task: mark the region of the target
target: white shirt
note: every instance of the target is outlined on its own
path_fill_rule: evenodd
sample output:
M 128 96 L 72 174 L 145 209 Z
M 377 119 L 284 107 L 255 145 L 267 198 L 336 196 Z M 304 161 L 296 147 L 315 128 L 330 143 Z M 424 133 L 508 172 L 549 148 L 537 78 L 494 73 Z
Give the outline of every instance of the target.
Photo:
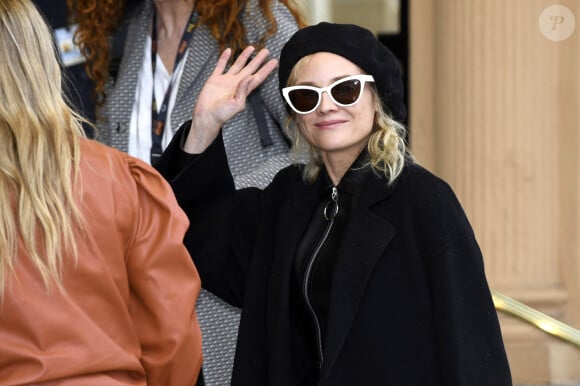
M 171 76 L 169 72 L 165 67 L 159 55 L 156 56 L 156 69 L 153 86 L 153 81 L 151 61 L 151 38 L 147 37 L 143 62 L 137 85 L 130 123 L 130 128 L 128 148 L 128 153 L 150 164 L 150 156 L 152 144 L 152 135 L 151 131 L 152 117 L 152 88 L 155 87 L 155 96 L 158 108 L 161 106 L 168 86 L 171 80 Z M 188 49 L 175 70 L 175 78 L 168 106 L 167 118 L 161 144 L 164 151 L 174 135 L 171 127 L 171 115 L 175 102 L 179 85 L 189 50 Z

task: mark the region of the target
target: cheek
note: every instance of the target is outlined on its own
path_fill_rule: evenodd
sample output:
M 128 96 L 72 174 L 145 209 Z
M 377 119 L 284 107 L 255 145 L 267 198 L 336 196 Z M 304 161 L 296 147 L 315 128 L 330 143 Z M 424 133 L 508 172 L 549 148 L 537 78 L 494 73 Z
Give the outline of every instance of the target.
M 375 114 L 374 110 L 372 110 L 368 112 L 365 117 L 366 121 L 366 124 L 369 126 L 370 130 L 369 132 L 372 132 L 375 125 L 374 126 L 375 118 Z
M 374 126 L 375 116 L 376 111 L 375 113 L 374 104 L 372 103 L 368 103 L 370 104 L 365 105 L 361 112 L 360 116 L 361 122 L 364 125 L 370 128 L 370 132 Z
M 310 140 L 311 136 L 311 130 L 308 128 L 312 126 L 308 124 L 308 120 L 306 120 L 302 117 L 301 117 L 296 120 L 296 123 L 299 131 L 302 136 L 308 140 Z
M 374 125 L 374 120 L 375 114 L 374 109 L 370 108 L 363 108 L 357 112 L 354 116 L 355 116 L 356 127 L 358 127 L 360 131 L 365 131 L 372 132 Z

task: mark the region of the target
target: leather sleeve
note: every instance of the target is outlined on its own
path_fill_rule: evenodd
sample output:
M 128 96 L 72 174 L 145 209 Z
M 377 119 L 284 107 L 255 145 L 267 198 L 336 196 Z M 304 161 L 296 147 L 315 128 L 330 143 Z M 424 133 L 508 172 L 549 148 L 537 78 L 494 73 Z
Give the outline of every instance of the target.
M 189 224 L 188 219 L 178 205 L 169 184 L 154 170 L 140 161 L 129 158 L 129 165 L 137 186 L 139 213 L 137 225 L 134 229 L 134 237 L 126 257 L 130 291 L 129 309 L 141 345 L 142 353 L 141 361 L 146 371 L 148 384 L 157 385 L 194 385 L 202 364 L 201 335 L 194 307 L 201 288 L 200 278 L 192 261 L 183 243 L 183 238 Z

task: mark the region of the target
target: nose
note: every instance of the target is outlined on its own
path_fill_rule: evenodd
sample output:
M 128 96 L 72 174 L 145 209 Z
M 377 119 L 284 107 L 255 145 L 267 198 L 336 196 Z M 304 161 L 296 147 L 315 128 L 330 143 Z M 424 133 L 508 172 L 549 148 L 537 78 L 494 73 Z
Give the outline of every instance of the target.
M 338 107 L 331 98 L 329 93 L 330 92 L 326 90 L 322 92 L 320 97 L 321 99 L 319 107 L 318 106 L 319 111 L 324 112 L 336 110 Z

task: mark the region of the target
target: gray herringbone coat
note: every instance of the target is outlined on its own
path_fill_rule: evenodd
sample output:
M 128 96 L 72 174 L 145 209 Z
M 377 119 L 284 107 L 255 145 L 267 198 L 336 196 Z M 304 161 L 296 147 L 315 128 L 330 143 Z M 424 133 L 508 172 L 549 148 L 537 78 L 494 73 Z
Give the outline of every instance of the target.
M 254 114 L 248 103 L 245 110 L 228 122 L 223 129 L 224 140 L 230 166 L 238 187 L 253 186 L 263 187 L 268 183 L 276 172 L 291 161 L 282 131 L 287 115 L 278 87 L 278 75 L 274 72 L 260 88 L 267 124 L 274 145 L 262 147 Z M 124 54 L 115 83 L 109 83 L 106 102 L 102 109 L 98 140 L 125 152 L 128 148 L 130 119 L 135 96 L 139 73 L 143 62 L 146 39 L 151 25 L 153 6 L 151 1 L 146 1 L 130 23 L 127 35 Z M 182 123 L 191 118 L 193 107 L 203 85 L 215 67 L 220 51 L 217 42 L 205 25 L 195 29 L 189 49 L 174 108 L 171 115 L 171 129 L 174 134 Z M 284 44 L 298 28 L 296 22 L 288 10 L 280 2 L 275 1 L 270 5 L 277 22 L 277 33 L 269 38 L 265 45 L 271 51 L 271 57 L 277 58 Z M 242 18 L 247 31 L 248 43 L 257 42 L 268 26 L 258 6 L 258 0 L 253 0 L 248 2 Z
M 228 122 L 222 129 L 229 163 L 238 188 L 250 186 L 265 187 L 277 171 L 290 163 L 293 159 L 288 153 L 288 148 L 280 127 L 284 125 L 287 115 L 278 87 L 277 71 L 260 88 L 268 129 L 274 144 L 267 147 L 262 146 L 254 114 L 248 103 L 246 109 Z M 151 24 L 153 7 L 151 0 L 147 0 L 141 9 L 136 11 L 129 25 L 123 58 L 115 82 L 108 85 L 107 99 L 102 111 L 103 120 L 99 124 L 99 140 L 123 151 L 128 151 L 129 127 L 139 74 L 144 58 L 145 43 Z M 204 362 L 203 367 L 206 386 L 228 385 L 230 381 L 239 319 L 239 311 L 203 289 L 196 306 L 203 335 Z M 171 115 L 172 133 L 176 132 L 181 123 L 191 118 L 193 107 L 203 85 L 213 70 L 220 54 L 218 44 L 207 28 L 202 26 L 195 30 L 189 49 L 174 108 Z M 277 33 L 269 38 L 266 45 L 273 57 L 278 58 L 283 45 L 298 28 L 296 22 L 288 10 L 280 2 L 272 1 L 271 8 L 277 23 Z M 249 43 L 257 42 L 268 26 L 258 6 L 258 0 L 249 0 L 243 18 Z

